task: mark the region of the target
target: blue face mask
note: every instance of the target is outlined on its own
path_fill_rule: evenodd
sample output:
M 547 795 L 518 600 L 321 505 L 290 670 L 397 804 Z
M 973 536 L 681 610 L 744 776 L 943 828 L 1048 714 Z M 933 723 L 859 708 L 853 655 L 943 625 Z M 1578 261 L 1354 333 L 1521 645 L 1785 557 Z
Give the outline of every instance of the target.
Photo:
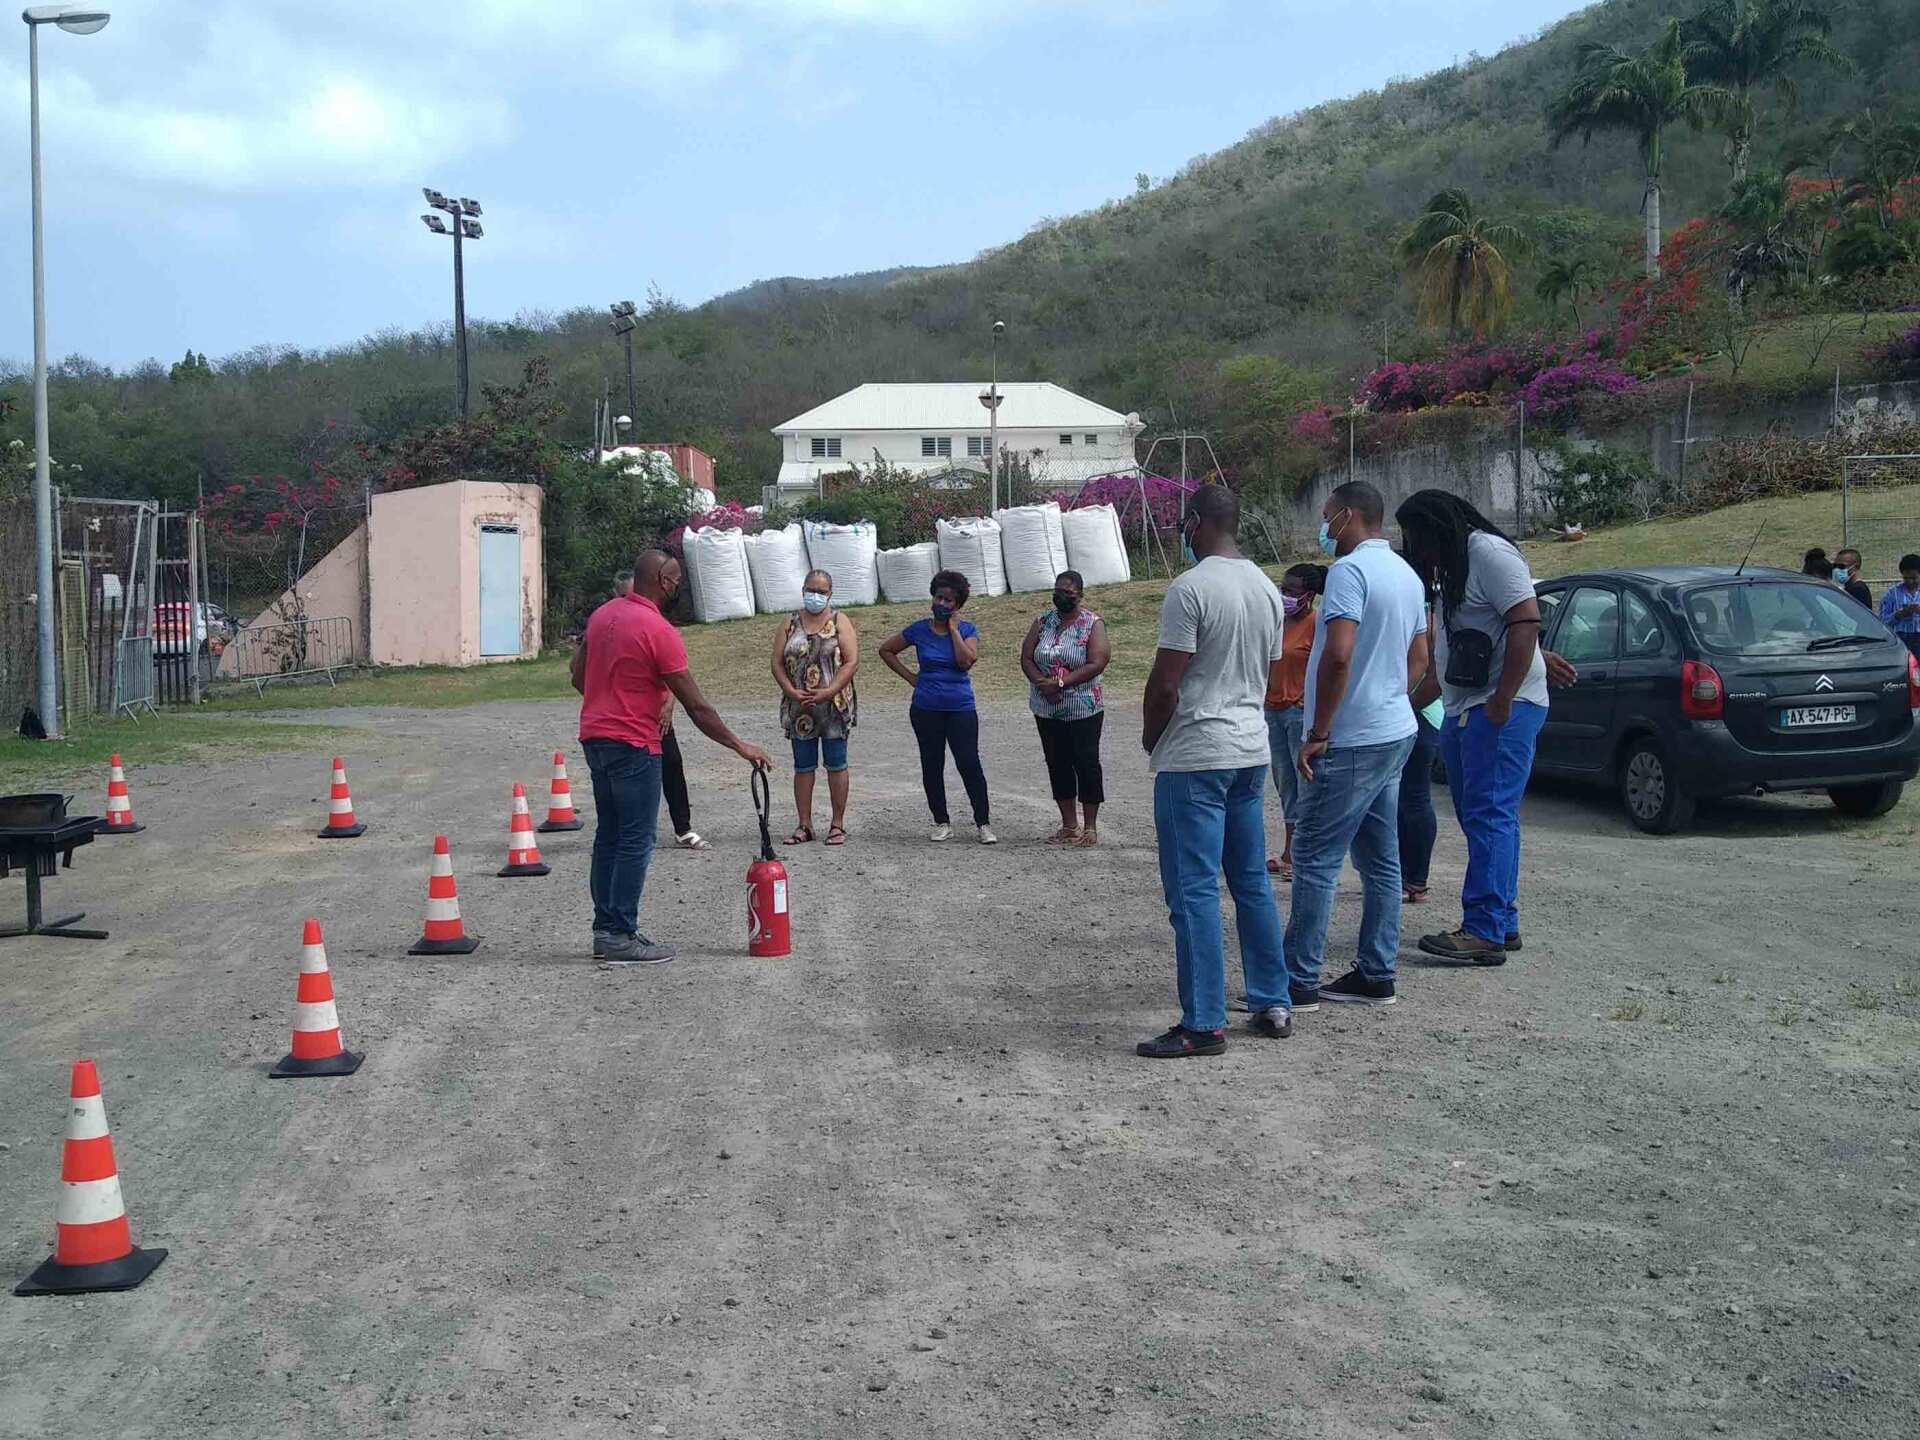
M 935 620 L 944 622 L 950 619 L 953 613 L 953 607 L 937 601 L 931 605 L 931 613 Z
M 803 593 L 803 605 L 807 612 L 815 614 L 821 613 L 828 607 L 829 597 L 824 593 L 808 591 Z
M 1326 556 L 1336 556 L 1338 552 L 1338 541 L 1330 526 L 1330 522 L 1323 519 L 1317 538 L 1318 547 Z
M 1181 541 L 1181 552 L 1184 563 L 1190 567 L 1197 565 L 1200 561 L 1192 548 L 1189 538 L 1183 534 Z
M 1843 585 L 1850 579 L 1850 571 L 1848 567 L 1842 566 L 1835 566 L 1831 572 L 1831 577 L 1834 583 Z

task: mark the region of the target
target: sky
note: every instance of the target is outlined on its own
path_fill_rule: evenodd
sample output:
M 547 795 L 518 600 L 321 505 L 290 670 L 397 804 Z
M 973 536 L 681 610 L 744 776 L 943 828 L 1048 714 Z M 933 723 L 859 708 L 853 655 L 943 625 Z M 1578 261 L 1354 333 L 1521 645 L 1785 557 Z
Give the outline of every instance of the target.
M 50 352 L 126 366 L 195 349 L 218 359 L 259 345 L 336 346 L 388 328 L 443 324 L 451 317 L 451 243 L 420 224 L 422 185 L 481 201 L 485 236 L 465 249 L 468 314 L 500 319 L 662 293 L 689 304 L 773 275 L 815 276 L 966 259 L 1035 225 L 1131 193 L 1137 173 L 1163 178 L 1275 116 L 1497 50 L 1582 7 L 1557 0 L 904 0 L 104 0 L 114 19 L 93 37 L 40 30 Z M 0 53 L 0 277 L 0 359 L 31 357 L 26 27 Z

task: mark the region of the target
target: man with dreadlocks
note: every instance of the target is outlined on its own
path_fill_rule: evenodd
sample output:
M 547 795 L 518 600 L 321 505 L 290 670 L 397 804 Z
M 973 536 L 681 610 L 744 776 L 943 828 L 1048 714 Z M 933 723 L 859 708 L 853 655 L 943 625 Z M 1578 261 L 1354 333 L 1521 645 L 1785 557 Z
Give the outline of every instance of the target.
M 1429 488 L 1412 495 L 1396 512 L 1411 565 L 1438 598 L 1432 675 L 1415 696 L 1415 704 L 1430 702 L 1437 690 L 1445 705 L 1440 741 L 1456 816 L 1467 841 L 1468 861 L 1462 892 L 1463 919 L 1458 930 L 1422 937 L 1420 950 L 1455 963 L 1495 966 L 1520 947 L 1517 901 L 1521 834 L 1519 809 L 1548 707 L 1547 663 L 1539 642 L 1541 618 L 1532 576 L 1516 545 L 1470 503 L 1448 492 Z

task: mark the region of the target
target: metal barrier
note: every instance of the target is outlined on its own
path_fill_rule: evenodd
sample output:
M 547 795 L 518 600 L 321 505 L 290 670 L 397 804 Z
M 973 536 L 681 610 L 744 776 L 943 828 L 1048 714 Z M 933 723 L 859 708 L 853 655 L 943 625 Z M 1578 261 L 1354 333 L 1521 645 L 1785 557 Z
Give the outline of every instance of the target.
M 259 694 L 270 681 L 323 673 L 332 685 L 335 670 L 354 668 L 356 657 L 351 621 L 346 617 L 329 617 L 250 627 L 240 630 L 221 652 L 214 674 L 215 680 L 251 683 Z
M 125 636 L 115 642 L 113 682 L 113 715 L 124 711 L 138 723 L 137 707 L 144 706 L 151 713 L 157 713 L 155 701 L 156 674 L 152 635 Z

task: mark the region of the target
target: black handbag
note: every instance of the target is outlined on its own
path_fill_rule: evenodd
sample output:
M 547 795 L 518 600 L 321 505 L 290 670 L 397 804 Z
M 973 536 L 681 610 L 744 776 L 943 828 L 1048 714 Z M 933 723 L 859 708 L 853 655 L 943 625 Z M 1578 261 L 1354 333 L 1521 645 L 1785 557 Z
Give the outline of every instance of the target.
M 1491 683 L 1494 637 L 1478 629 L 1454 629 L 1449 627 L 1447 631 L 1448 657 L 1443 679 L 1447 685 L 1466 690 L 1482 689 Z

